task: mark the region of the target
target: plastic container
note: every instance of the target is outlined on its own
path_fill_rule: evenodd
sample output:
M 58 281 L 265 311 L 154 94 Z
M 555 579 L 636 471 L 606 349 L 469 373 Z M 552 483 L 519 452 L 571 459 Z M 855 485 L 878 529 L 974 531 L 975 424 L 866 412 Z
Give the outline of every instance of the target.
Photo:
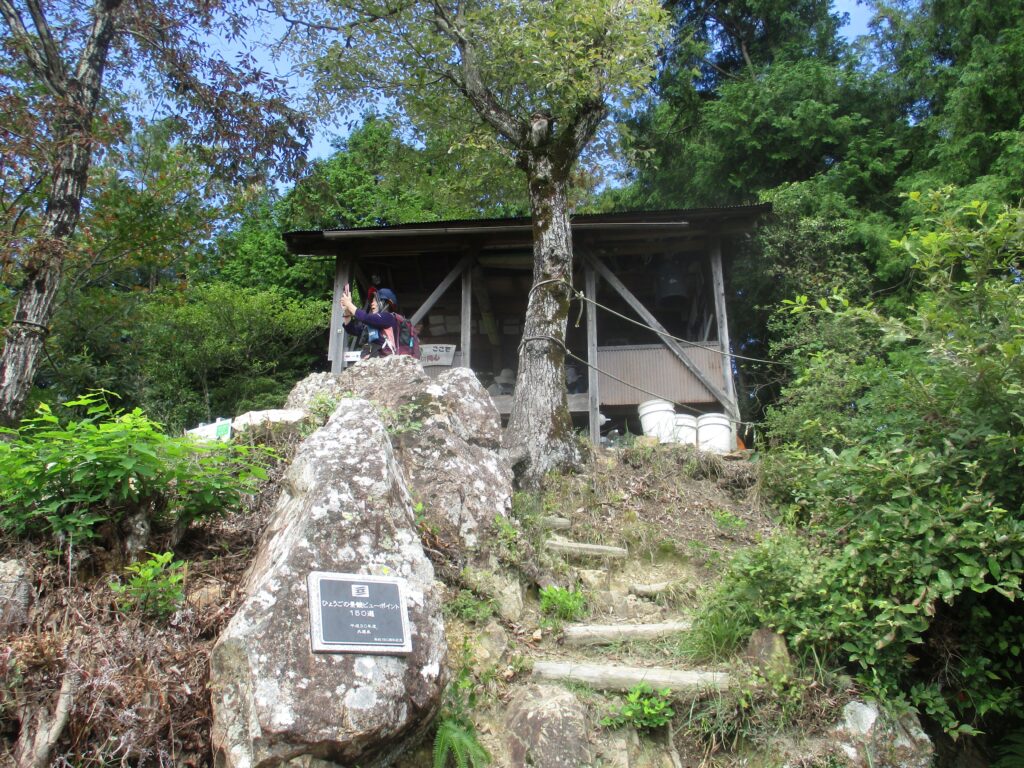
M 639 403 L 638 410 L 642 428 L 645 435 L 656 436 L 661 443 L 672 442 L 675 424 L 675 415 L 673 403 L 664 400 L 656 399 Z
M 723 454 L 732 452 L 732 428 L 730 420 L 725 414 L 719 413 L 702 414 L 697 419 L 697 443 L 700 450 Z
M 673 441 L 677 443 L 695 446 L 697 445 L 697 417 L 689 414 L 677 414 L 674 418 L 674 430 Z

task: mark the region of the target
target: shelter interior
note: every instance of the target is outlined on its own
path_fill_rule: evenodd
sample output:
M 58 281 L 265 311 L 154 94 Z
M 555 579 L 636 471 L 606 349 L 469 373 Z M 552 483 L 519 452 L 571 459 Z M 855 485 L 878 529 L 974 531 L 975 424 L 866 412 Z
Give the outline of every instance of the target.
M 672 402 L 680 412 L 718 412 L 739 419 L 732 372 L 724 282 L 725 267 L 737 243 L 769 209 L 769 205 L 619 214 L 576 215 L 573 219 L 574 289 L 579 292 L 571 307 L 567 337 L 567 384 L 570 410 L 580 425 L 589 425 L 592 439 L 613 430 L 639 431 L 637 405 L 656 398 Z M 469 365 L 487 388 L 503 416 L 509 414 L 523 320 L 533 280 L 532 224 L 528 218 L 437 222 L 369 228 L 287 232 L 284 237 L 291 254 L 335 259 L 334 305 L 328 355 L 334 371 L 340 371 L 357 353 L 341 326 L 340 293 L 347 282 L 364 298 L 370 285 L 391 287 L 398 295 L 401 311 L 419 327 L 425 369 L 435 373 L 449 366 Z

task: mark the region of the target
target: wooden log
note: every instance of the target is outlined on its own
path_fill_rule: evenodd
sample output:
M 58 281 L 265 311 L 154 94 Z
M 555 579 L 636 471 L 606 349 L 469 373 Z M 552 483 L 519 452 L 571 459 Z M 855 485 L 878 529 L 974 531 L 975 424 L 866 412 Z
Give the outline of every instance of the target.
M 660 582 L 662 583 L 644 584 L 631 584 L 628 591 L 635 596 L 647 598 L 655 598 L 670 588 L 672 582 Z
M 539 519 L 539 523 L 542 528 L 546 530 L 566 530 L 571 528 L 572 524 L 570 520 L 564 517 L 552 516 L 543 516 Z
M 532 674 L 534 678 L 554 681 L 583 683 L 600 690 L 628 690 L 641 683 L 646 683 L 656 690 L 667 688 L 674 691 L 724 690 L 731 686 L 732 680 L 728 673 L 702 670 L 684 670 L 575 663 L 571 662 L 551 662 L 539 661 L 534 663 Z
M 644 624 L 583 625 L 566 626 L 563 631 L 564 643 L 570 646 L 602 645 L 626 641 L 642 641 L 659 639 L 690 630 L 692 624 L 688 621 L 675 621 L 671 622 Z
M 628 554 L 627 550 L 623 548 L 610 546 L 574 542 L 563 539 L 554 538 L 545 542 L 545 547 L 551 551 L 572 556 L 591 556 L 620 559 L 626 558 Z

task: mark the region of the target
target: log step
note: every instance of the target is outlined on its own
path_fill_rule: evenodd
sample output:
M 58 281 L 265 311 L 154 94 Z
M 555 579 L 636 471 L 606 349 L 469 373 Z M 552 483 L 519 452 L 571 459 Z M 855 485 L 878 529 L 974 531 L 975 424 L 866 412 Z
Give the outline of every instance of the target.
M 620 559 L 627 558 L 628 552 L 625 548 L 575 542 L 560 538 L 554 537 L 545 541 L 545 548 L 551 551 L 572 556 L 591 556 Z
M 648 640 L 655 640 L 688 631 L 691 627 L 690 621 L 675 621 L 669 622 L 642 624 L 584 625 L 565 626 L 563 630 L 564 644 L 571 646 L 602 645 L 625 641 Z
M 572 526 L 571 521 L 567 518 L 555 516 L 542 516 L 539 520 L 540 527 L 546 530 L 569 530 Z
M 628 690 L 641 683 L 646 683 L 657 690 L 666 688 L 677 691 L 724 690 L 731 686 L 732 680 L 728 673 L 702 670 L 680 670 L 664 668 L 651 668 L 577 663 L 573 662 L 551 662 L 539 661 L 534 663 L 532 674 L 534 678 L 565 682 L 583 683 L 600 690 Z
M 631 584 L 628 591 L 635 596 L 647 598 L 655 598 L 665 591 L 671 586 L 671 581 L 651 584 Z

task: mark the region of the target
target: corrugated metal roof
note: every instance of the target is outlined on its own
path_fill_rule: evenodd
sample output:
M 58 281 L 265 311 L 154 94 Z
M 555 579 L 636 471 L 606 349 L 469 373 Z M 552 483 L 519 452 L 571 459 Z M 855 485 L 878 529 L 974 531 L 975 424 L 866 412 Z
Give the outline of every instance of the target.
M 607 222 L 628 224 L 643 221 L 666 222 L 674 219 L 683 220 L 690 218 L 716 218 L 733 213 L 754 216 L 771 211 L 771 203 L 725 206 L 688 209 L 672 209 L 652 211 L 628 211 L 593 214 L 578 214 L 571 217 L 572 224 Z M 346 232 L 379 233 L 412 229 L 430 230 L 435 229 L 457 229 L 469 227 L 492 228 L 514 226 L 532 227 L 532 217 L 521 217 L 437 220 L 368 227 L 346 227 L 317 230 L 295 230 L 284 233 L 286 238 L 290 235 L 307 235 L 332 232 Z

